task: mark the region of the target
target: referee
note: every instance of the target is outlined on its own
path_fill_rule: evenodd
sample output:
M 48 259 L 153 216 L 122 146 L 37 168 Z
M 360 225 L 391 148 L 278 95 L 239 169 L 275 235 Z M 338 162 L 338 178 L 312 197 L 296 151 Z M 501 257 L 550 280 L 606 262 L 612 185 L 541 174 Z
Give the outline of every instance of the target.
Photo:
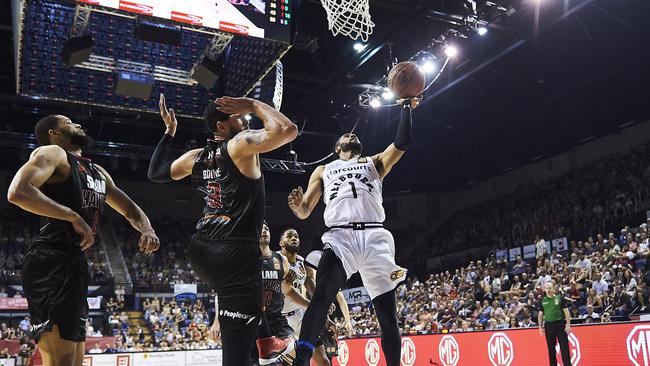
M 560 295 L 555 293 L 555 289 L 552 283 L 547 282 L 544 287 L 545 294 L 540 301 L 538 305 L 538 320 L 540 335 L 545 335 L 548 349 L 550 366 L 557 366 L 556 352 L 555 347 L 556 343 L 556 339 L 559 344 L 562 357 L 562 361 L 563 365 L 571 365 L 571 359 L 568 341 L 568 335 L 570 332 L 570 316 L 566 300 Z

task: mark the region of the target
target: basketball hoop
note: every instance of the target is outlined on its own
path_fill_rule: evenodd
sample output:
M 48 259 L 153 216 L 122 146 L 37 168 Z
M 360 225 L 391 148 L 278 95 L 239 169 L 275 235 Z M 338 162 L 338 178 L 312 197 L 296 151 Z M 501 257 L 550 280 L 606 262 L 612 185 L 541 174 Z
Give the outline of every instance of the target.
M 373 33 L 374 24 L 371 20 L 369 9 L 369 0 L 320 0 L 327 14 L 328 27 L 334 36 L 341 34 L 356 40 L 360 37 L 365 43 L 368 39 L 369 35 Z

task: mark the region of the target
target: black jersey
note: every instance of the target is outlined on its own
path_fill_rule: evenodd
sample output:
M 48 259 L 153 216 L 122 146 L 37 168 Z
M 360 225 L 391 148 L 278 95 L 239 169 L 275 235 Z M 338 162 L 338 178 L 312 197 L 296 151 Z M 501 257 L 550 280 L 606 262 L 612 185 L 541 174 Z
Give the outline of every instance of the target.
M 206 241 L 246 241 L 258 243 L 264 218 L 264 206 L 265 196 L 263 175 L 258 179 L 250 179 L 241 173 L 232 160 L 227 150 L 227 141 L 220 141 L 208 140 L 207 144 L 195 162 L 192 171 L 192 181 L 195 188 L 204 200 L 203 216 L 199 221 L 196 228 L 198 236 Z
M 63 182 L 52 184 L 44 184 L 40 190 L 47 196 L 60 204 L 68 207 L 80 215 L 88 224 L 96 235 L 102 213 L 104 208 L 106 196 L 106 180 L 104 176 L 94 165 L 90 160 L 67 152 L 67 159 L 71 169 L 70 177 Z M 44 217 L 40 231 L 37 237 L 32 240 L 31 247 L 36 247 L 40 245 L 55 246 L 67 250 L 76 250 L 81 251 L 80 247 L 81 237 L 74 230 L 70 222 L 47 217 Z
M 281 254 L 277 252 L 273 252 L 272 256 L 266 257 L 262 257 L 261 274 L 263 282 L 263 302 L 267 313 L 272 314 L 281 314 L 284 303 L 284 297 L 281 287 L 284 275 L 284 268 Z

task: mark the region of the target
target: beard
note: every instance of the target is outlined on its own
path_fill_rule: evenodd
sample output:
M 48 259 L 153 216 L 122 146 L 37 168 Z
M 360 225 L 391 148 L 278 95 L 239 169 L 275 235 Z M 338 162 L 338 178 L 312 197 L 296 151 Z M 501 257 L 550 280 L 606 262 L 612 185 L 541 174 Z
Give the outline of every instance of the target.
M 344 143 L 340 144 L 341 153 L 342 152 L 351 152 L 355 154 L 361 155 L 362 151 L 362 144 L 359 142 L 346 142 L 348 143 Z
M 94 140 L 89 136 L 85 134 L 73 133 L 69 134 L 68 135 L 70 143 L 82 149 L 86 148 L 91 147 L 94 142 Z
M 290 253 L 295 254 L 299 251 L 299 245 L 285 245 L 284 247 L 286 251 Z

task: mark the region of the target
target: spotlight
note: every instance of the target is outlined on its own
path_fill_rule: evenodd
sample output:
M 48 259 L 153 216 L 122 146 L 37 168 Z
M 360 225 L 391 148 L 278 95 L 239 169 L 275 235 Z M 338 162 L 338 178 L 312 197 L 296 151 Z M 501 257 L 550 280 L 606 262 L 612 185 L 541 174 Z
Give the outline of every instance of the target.
M 480 27 L 477 29 L 477 33 L 481 36 L 484 36 L 486 33 L 487 35 L 488 29 L 485 27 Z
M 427 73 L 431 73 L 436 70 L 436 66 L 434 62 L 430 60 L 425 60 L 423 64 L 422 65 L 423 70 Z
M 391 100 L 394 98 L 394 94 L 393 93 L 389 88 L 385 88 L 382 94 L 382 98 L 385 100 Z
M 377 97 L 373 97 L 370 101 L 369 105 L 373 108 L 379 108 L 381 106 L 381 102 Z
M 245 115 L 244 117 L 247 121 L 251 121 L 252 120 L 252 116 L 250 115 Z
M 361 43 L 358 42 L 354 44 L 353 47 L 355 51 L 359 52 L 363 51 L 366 47 L 367 46 Z
M 454 57 L 458 54 L 458 50 L 455 46 L 451 45 L 449 45 L 445 47 L 444 52 L 446 56 L 450 57 Z

